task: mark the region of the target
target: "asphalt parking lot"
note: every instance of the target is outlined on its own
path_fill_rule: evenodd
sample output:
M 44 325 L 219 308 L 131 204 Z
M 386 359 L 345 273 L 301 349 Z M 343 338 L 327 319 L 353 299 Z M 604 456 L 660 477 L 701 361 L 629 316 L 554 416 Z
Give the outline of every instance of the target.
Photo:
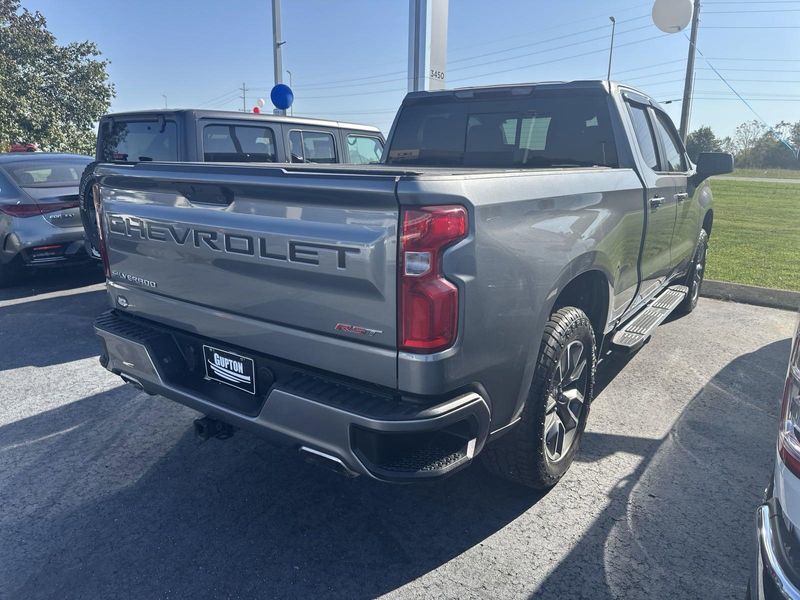
M 692 315 L 663 324 L 652 341 L 634 356 L 606 362 L 599 373 L 601 391 L 594 404 L 578 461 L 560 484 L 545 496 L 496 480 L 476 466 L 442 482 L 397 487 L 360 479 L 349 480 L 301 461 L 295 453 L 241 432 L 228 441 L 198 441 L 192 432 L 193 411 L 126 386 L 99 366 L 91 322 L 106 304 L 94 271 L 78 275 L 82 288 L 68 289 L 72 279 L 38 280 L 0 293 L 0 554 L 0 598 L 365 598 L 385 595 L 391 598 L 743 598 L 749 566 L 754 511 L 771 469 L 779 398 L 795 316 L 788 312 L 705 299 Z

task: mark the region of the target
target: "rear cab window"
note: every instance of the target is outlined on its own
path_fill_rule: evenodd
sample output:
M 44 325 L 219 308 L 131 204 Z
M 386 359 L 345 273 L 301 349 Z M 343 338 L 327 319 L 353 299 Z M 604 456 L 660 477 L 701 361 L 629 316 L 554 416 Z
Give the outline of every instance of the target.
M 532 94 L 509 98 L 461 99 L 448 95 L 413 100 L 402 107 L 387 159 L 388 164 L 506 168 L 561 168 L 602 166 L 617 167 L 618 162 L 607 94 L 578 91 L 563 92 L 535 89 Z
M 153 118 L 154 119 L 127 119 L 115 118 L 104 121 L 101 125 L 99 155 L 100 161 L 111 162 L 178 161 L 178 144 L 177 125 L 174 120 Z
M 203 154 L 205 162 L 277 162 L 276 138 L 274 131 L 271 127 L 260 125 L 218 124 L 207 124 L 202 128 Z
M 334 164 L 338 162 L 334 135 L 329 132 L 318 130 L 292 129 L 289 133 L 290 161 L 294 163 Z
M 384 145 L 380 137 L 373 135 L 358 133 L 347 133 L 346 141 L 348 157 L 350 164 L 368 164 L 380 162 L 383 152 Z

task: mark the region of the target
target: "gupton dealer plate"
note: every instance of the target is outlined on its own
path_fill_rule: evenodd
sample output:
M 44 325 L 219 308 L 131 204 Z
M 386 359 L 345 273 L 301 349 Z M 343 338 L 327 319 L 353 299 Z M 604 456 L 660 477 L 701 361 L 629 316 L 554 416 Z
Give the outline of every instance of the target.
M 203 346 L 206 376 L 211 379 L 249 393 L 255 394 L 254 360 L 228 351 L 204 345 Z

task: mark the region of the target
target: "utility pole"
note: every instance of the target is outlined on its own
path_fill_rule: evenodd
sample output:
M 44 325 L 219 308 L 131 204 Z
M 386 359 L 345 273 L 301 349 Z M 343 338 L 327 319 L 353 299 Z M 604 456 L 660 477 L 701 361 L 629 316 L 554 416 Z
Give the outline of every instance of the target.
M 609 54 L 608 68 L 607 75 L 607 81 L 610 82 L 611 68 L 612 64 L 613 50 L 614 44 L 615 28 L 616 22 L 614 16 L 610 16 L 609 18 L 612 23 L 612 27 L 610 47 Z
M 282 64 L 282 46 L 285 42 L 282 38 L 281 23 L 280 0 L 272 0 L 272 19 L 273 39 L 274 45 L 273 49 L 274 67 L 274 85 L 282 83 L 282 75 L 283 71 Z M 285 115 L 287 111 L 279 109 L 275 109 L 274 114 Z
M 246 87 L 245 83 L 243 81 L 241 89 L 242 93 L 241 97 L 243 103 L 242 108 L 242 112 L 248 112 L 247 107 L 246 97 L 246 93 L 248 90 Z
M 694 8 L 688 53 L 686 73 L 679 133 L 682 141 L 685 145 L 688 135 L 689 121 L 691 110 L 694 76 L 694 69 L 696 49 L 696 45 L 699 23 L 700 0 L 694 0 Z

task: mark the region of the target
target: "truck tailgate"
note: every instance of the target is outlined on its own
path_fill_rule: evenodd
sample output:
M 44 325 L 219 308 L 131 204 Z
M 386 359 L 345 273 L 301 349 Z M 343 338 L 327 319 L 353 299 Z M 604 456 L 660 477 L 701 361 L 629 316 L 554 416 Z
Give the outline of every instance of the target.
M 285 169 L 279 167 L 178 164 L 140 164 L 132 167 L 103 165 L 97 169 L 101 218 L 111 276 L 112 298 L 123 294 L 126 310 L 192 331 L 199 330 L 236 346 L 359 377 L 385 385 L 396 385 L 396 273 L 398 206 L 395 191 L 397 177 L 389 173 Z M 362 372 L 368 366 L 373 374 Z

